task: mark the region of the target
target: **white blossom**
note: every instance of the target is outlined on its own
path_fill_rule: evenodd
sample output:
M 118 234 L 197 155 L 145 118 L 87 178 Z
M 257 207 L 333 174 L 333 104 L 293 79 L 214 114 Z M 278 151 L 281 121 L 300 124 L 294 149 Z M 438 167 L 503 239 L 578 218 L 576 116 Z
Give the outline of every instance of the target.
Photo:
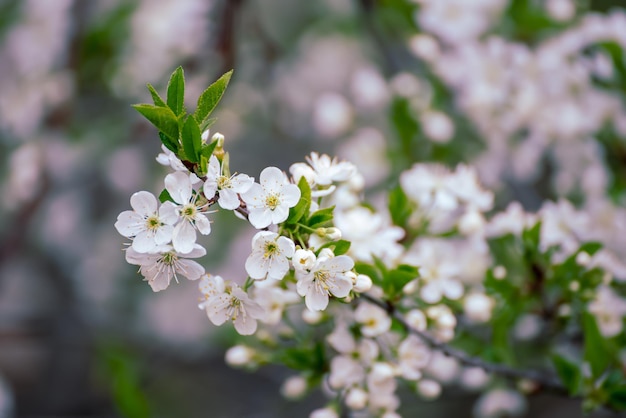
M 354 312 L 355 321 L 361 325 L 361 332 L 366 337 L 375 337 L 388 331 L 391 326 L 391 319 L 385 310 L 376 305 L 370 303 L 362 302 L 357 307 Z
M 165 178 L 165 187 L 171 197 L 176 204 L 176 209 L 180 217 L 180 222 L 174 227 L 172 243 L 177 252 L 186 253 L 192 250 L 196 241 L 196 228 L 202 235 L 208 235 L 211 231 L 211 226 L 209 221 L 205 214 L 201 211 L 205 208 L 201 205 L 197 206 L 197 200 L 200 194 L 194 193 L 190 176 L 179 171 L 169 174 Z
M 246 260 L 245 265 L 246 271 L 251 278 L 258 280 L 267 278 L 270 279 L 280 280 L 286 275 L 289 270 L 289 259 L 294 255 L 295 249 L 294 243 L 288 238 L 269 231 L 260 231 L 252 238 L 252 252 Z
M 178 275 L 184 276 L 191 280 L 197 280 L 204 274 L 205 270 L 201 265 L 194 261 L 186 258 L 196 258 L 204 256 L 207 252 L 204 248 L 196 244 L 189 253 L 181 254 L 169 245 L 165 245 L 158 248 L 158 252 L 152 253 L 139 253 L 131 247 L 126 250 L 126 261 L 131 264 L 140 266 L 140 272 L 145 278 L 155 292 L 166 289 L 169 285 L 173 277 L 178 283 Z
M 146 191 L 141 191 L 133 194 L 130 200 L 133 211 L 124 211 L 118 216 L 115 227 L 120 234 L 128 238 L 133 238 L 132 247 L 135 251 L 144 253 L 149 252 L 153 252 L 158 247 L 171 241 L 175 223 L 179 218 L 174 205 L 170 202 L 165 202 L 158 208 L 158 202 L 154 195 Z
M 212 323 L 219 326 L 229 320 L 232 321 L 237 332 L 242 335 L 251 335 L 257 330 L 257 319 L 263 318 L 264 312 L 258 303 L 250 299 L 246 293 L 236 284 L 231 282 L 225 282 L 221 276 L 206 276 L 200 284 L 200 290 L 207 289 L 211 289 L 208 293 L 204 294 L 206 300 L 200 304 L 200 307 L 205 309 L 208 316 Z
M 260 179 L 260 183 L 254 183 L 249 190 L 241 195 L 249 211 L 249 221 L 255 228 L 260 229 L 267 227 L 272 224 L 278 224 L 285 221 L 289 215 L 289 209 L 298 203 L 301 194 L 300 190 L 296 185 L 289 183 L 284 173 L 275 167 L 267 167 L 261 172 Z
M 248 191 L 254 183 L 254 179 L 245 174 L 237 174 L 230 176 L 224 175 L 224 168 L 215 155 L 211 155 L 209 162 L 207 177 L 203 186 L 203 190 L 207 199 L 212 199 L 218 191 L 219 195 L 218 203 L 223 209 L 232 210 L 237 209 L 240 205 L 239 195 Z
M 354 261 L 349 257 L 345 255 L 341 255 L 336 257 L 331 257 L 321 256 L 317 258 L 312 268 L 308 271 L 300 271 L 296 270 L 297 286 L 297 290 L 300 295 L 305 297 L 305 303 L 308 309 L 317 311 L 326 309 L 331 294 L 336 297 L 342 298 L 347 296 L 352 288 L 353 284 L 352 280 L 346 273 L 350 271 L 354 266 Z

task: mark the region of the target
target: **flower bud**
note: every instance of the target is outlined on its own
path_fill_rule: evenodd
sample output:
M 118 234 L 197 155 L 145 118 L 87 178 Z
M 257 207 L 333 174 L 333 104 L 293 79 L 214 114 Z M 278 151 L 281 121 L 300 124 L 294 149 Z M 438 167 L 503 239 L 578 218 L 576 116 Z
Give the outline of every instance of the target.
M 323 316 L 323 312 L 321 311 L 311 311 L 308 309 L 304 309 L 302 313 L 302 318 L 306 323 L 310 325 L 314 325 L 318 323 L 322 320 Z
M 339 418 L 339 416 L 337 412 L 333 409 L 329 407 L 325 407 L 327 408 L 322 408 L 314 410 L 309 416 L 309 418 Z
M 419 279 L 415 279 L 410 281 L 406 284 L 405 285 L 402 290 L 405 295 L 409 295 L 413 294 L 418 290 L 419 286 Z
M 376 362 L 372 365 L 371 372 L 371 377 L 374 382 L 381 382 L 394 377 L 394 368 L 389 364 L 385 362 Z
M 247 346 L 241 345 L 236 345 L 227 350 L 225 356 L 225 360 L 227 364 L 233 367 L 238 367 L 243 366 L 251 362 L 255 353 L 255 350 Z
M 308 385 L 306 379 L 299 375 L 295 375 L 288 378 L 284 381 L 281 387 L 280 391 L 283 396 L 288 399 L 297 399 L 303 396 L 307 389 Z
M 493 267 L 493 275 L 495 279 L 500 280 L 506 277 L 507 273 L 505 266 L 500 265 Z
M 309 270 L 315 264 L 316 258 L 315 254 L 312 251 L 303 249 L 296 250 L 292 259 L 292 263 L 295 270 L 300 271 Z
M 356 278 L 353 289 L 355 292 L 360 293 L 366 292 L 371 289 L 373 283 L 372 282 L 371 278 L 368 276 L 363 274 L 359 274 Z
M 320 251 L 319 256 L 319 257 L 332 258 L 335 256 L 332 250 L 328 248 L 324 248 Z
M 465 314 L 470 321 L 481 323 L 489 321 L 492 315 L 492 311 L 495 303 L 491 297 L 481 293 L 473 293 L 466 296 L 463 307 Z
M 432 400 L 437 398 L 441 393 L 441 385 L 437 382 L 433 380 L 429 379 L 422 379 L 417 384 L 417 392 L 424 398 L 428 400 Z
M 206 144 L 208 141 L 210 133 L 210 130 L 208 129 L 204 131 L 203 131 L 201 135 L 201 139 L 203 144 Z
M 422 311 L 417 309 L 413 309 L 406 314 L 405 319 L 408 324 L 414 329 L 418 331 L 422 331 L 426 330 L 427 326 L 427 321 L 426 317 Z
M 364 408 L 367 404 L 369 396 L 367 392 L 360 388 L 356 387 L 351 389 L 350 389 L 345 398 L 345 404 L 352 410 L 359 410 Z
M 577 254 L 576 259 L 576 263 L 581 266 L 587 266 L 591 261 L 591 257 L 587 252 L 583 251 L 582 251 Z

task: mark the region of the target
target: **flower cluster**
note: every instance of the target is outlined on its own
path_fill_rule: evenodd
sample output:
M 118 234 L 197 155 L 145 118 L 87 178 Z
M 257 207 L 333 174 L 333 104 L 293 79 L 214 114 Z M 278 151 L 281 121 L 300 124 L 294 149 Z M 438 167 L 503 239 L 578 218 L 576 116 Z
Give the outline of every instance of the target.
M 420 162 L 402 172 L 385 205 L 372 206 L 363 202 L 364 180 L 354 164 L 314 152 L 285 172 L 275 166 L 262 169 L 257 183 L 249 174 L 231 174 L 222 134 L 216 134 L 209 140 L 210 110 L 205 98 L 221 96 L 229 80 L 227 74 L 201 95 L 195 114 L 186 116 L 184 108 L 167 104 L 152 90 L 156 105 L 137 105 L 137 109 L 160 129 L 163 151 L 156 160 L 171 169 L 159 198 L 144 190 L 131 195 L 132 210 L 121 212 L 114 227 L 131 242 L 126 251 L 127 262 L 140 266 L 140 272 L 155 292 L 163 290 L 179 275 L 199 282 L 200 306 L 215 326 L 231 321 L 239 334 L 257 337 L 230 349 L 226 357 L 230 365 L 252 367 L 270 362 L 282 362 L 302 372 L 286 380 L 282 393 L 294 399 L 320 383 L 332 400 L 310 416 L 336 416 L 340 407 L 383 418 L 399 417 L 398 382 L 403 381 L 424 399 L 437 398 L 444 385 L 455 383 L 467 389 L 487 391 L 477 405 L 478 409 L 517 413 L 525 409 L 524 398 L 514 389 L 503 389 L 499 374 L 526 382 L 526 392 L 544 386 L 586 395 L 594 393 L 611 364 L 606 357 L 617 363 L 618 354 L 601 345 L 609 338 L 621 342 L 626 308 L 621 287 L 626 268 L 618 257 L 621 250 L 610 222 L 590 214 L 607 206 L 576 209 L 568 201 L 548 202 L 536 213 L 528 213 L 517 202 L 494 214 L 494 194 L 483 187 L 473 166 L 459 165 L 454 168 Z M 256 229 L 244 264 L 247 277 L 228 278 L 209 274 L 195 259 L 207 254 L 197 235 L 210 235 L 212 228 L 208 215 L 217 210 L 228 210 Z M 602 355 L 583 353 L 592 372 L 586 371 L 564 355 L 554 354 L 554 364 L 542 364 L 547 374 L 518 370 L 496 362 L 511 354 L 507 340 L 528 341 L 543 339 L 544 329 L 554 333 L 582 332 Z M 447 344 L 470 348 L 493 344 L 494 352 L 474 357 Z M 617 376 L 611 387 L 604 387 L 609 405 L 615 406 L 622 386 Z M 152 114 L 166 119 L 175 111 L 176 130 Z M 182 82 L 182 68 L 173 74 L 169 84 Z M 612 211 L 612 220 L 624 219 L 624 211 Z M 533 346 L 537 354 L 545 355 L 544 343 Z M 499 404 L 509 400 L 516 405 L 511 410 Z

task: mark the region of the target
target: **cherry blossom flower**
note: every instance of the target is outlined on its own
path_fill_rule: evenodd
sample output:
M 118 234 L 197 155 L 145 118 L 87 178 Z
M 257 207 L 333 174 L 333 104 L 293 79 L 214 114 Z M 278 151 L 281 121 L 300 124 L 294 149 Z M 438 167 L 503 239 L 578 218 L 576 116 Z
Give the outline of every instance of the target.
M 156 197 L 152 194 L 146 191 L 140 191 L 132 195 L 130 201 L 133 211 L 124 211 L 118 216 L 115 227 L 120 234 L 128 238 L 133 238 L 132 247 L 135 251 L 143 253 L 152 252 L 159 246 L 169 243 L 172 237 L 174 226 L 178 218 L 174 205 L 170 202 L 166 202 L 159 207 Z
M 182 172 L 176 172 L 165 176 L 165 187 L 172 198 L 177 205 L 176 208 L 182 220 L 174 227 L 172 242 L 174 249 L 179 252 L 184 253 L 190 252 L 194 247 L 196 240 L 196 228 L 202 235 L 208 235 L 211 231 L 210 223 L 205 214 L 201 212 L 204 206 L 198 206 L 196 202 L 199 195 L 193 192 L 192 182 L 190 176 Z
M 339 162 L 336 158 L 332 158 L 325 154 L 320 155 L 313 151 L 310 156 L 304 157 L 308 163 L 296 163 L 291 165 L 290 172 L 296 182 L 303 176 L 311 186 L 312 189 L 318 186 L 322 187 L 318 190 L 312 190 L 312 197 L 326 196 L 335 190 L 334 182 L 343 182 L 348 181 L 351 177 L 357 173 L 357 169 L 352 163 L 344 161 Z
M 257 280 L 268 278 L 277 280 L 281 280 L 285 276 L 289 270 L 289 259 L 294 255 L 295 249 L 295 244 L 288 238 L 269 231 L 260 231 L 252 238 L 252 252 L 245 262 L 245 268 L 250 277 Z
M 325 310 L 328 305 L 330 295 L 341 298 L 346 297 L 349 293 L 353 286 L 352 278 L 347 274 L 354 266 L 354 261 L 349 257 L 345 255 L 335 257 L 321 256 L 317 258 L 315 263 L 309 271 L 296 271 L 297 283 L 297 291 L 300 295 L 305 297 L 305 303 L 308 309 L 315 311 Z
M 219 326 L 231 319 L 237 332 L 242 335 L 251 335 L 257 330 L 257 319 L 264 317 L 264 310 L 259 304 L 249 298 L 247 294 L 236 284 L 229 281 L 225 282 L 220 276 L 206 276 L 201 282 L 199 287 L 205 297 L 205 301 L 198 306 L 205 309 L 208 316 L 212 323 Z
M 159 252 L 151 253 L 139 253 L 131 247 L 126 250 L 126 261 L 131 264 L 140 266 L 140 272 L 145 278 L 151 286 L 153 291 L 156 292 L 166 289 L 169 285 L 172 277 L 178 282 L 178 275 L 184 276 L 191 280 L 197 280 L 204 274 L 205 270 L 200 264 L 186 258 L 197 258 L 205 255 L 207 250 L 196 244 L 189 253 L 181 254 L 169 245 L 165 245 L 158 248 Z
M 232 210 L 237 209 L 240 205 L 239 194 L 245 193 L 251 188 L 254 183 L 254 179 L 245 174 L 238 174 L 230 176 L 226 176 L 223 172 L 224 168 L 215 155 L 212 155 L 209 162 L 207 177 L 203 187 L 206 199 L 212 199 L 218 191 L 219 193 L 218 203 L 223 209 Z
M 254 183 L 250 189 L 241 195 L 249 211 L 249 221 L 255 228 L 260 229 L 265 228 L 272 224 L 278 224 L 285 221 L 288 217 L 289 213 L 289 209 L 297 204 L 300 198 L 301 193 L 299 188 L 295 185 L 290 183 L 282 171 L 275 167 L 267 167 L 261 172 L 260 179 L 260 183 Z
M 385 310 L 377 306 L 370 303 L 362 302 L 358 306 L 354 312 L 354 317 L 357 323 L 361 325 L 361 331 L 364 336 L 369 337 L 374 337 L 382 334 L 388 331 L 391 326 L 391 319 Z

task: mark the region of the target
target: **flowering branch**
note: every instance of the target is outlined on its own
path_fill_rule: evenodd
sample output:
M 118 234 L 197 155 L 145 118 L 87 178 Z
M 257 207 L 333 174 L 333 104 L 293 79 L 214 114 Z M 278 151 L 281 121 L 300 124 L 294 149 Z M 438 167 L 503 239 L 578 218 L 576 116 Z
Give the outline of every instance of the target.
M 563 395 L 567 395 L 567 388 L 563 386 L 556 376 L 552 376 L 533 370 L 522 370 L 514 368 L 501 364 L 490 363 L 477 357 L 472 357 L 465 352 L 454 348 L 443 342 L 438 341 L 432 335 L 416 329 L 408 324 L 402 313 L 397 310 L 393 304 L 379 300 L 367 294 L 361 294 L 362 298 L 384 309 L 403 326 L 405 330 L 419 337 L 428 344 L 431 348 L 439 350 L 446 355 L 456 359 L 464 365 L 469 366 L 479 367 L 487 372 L 495 374 L 510 379 L 526 379 L 539 384 L 543 387 L 554 391 Z

